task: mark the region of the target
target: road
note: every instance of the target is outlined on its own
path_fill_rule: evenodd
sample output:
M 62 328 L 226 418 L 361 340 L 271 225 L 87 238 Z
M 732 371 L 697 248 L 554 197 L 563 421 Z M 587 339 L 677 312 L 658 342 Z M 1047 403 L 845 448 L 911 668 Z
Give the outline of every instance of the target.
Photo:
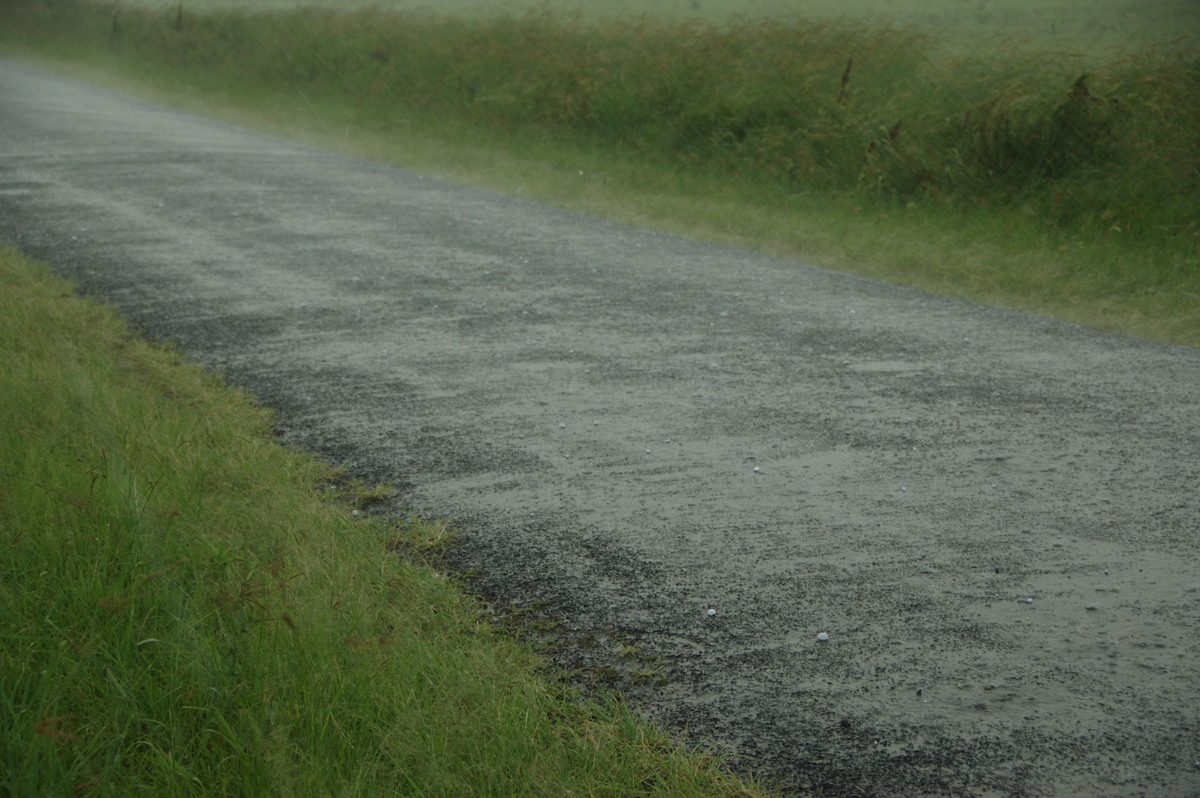
M 623 688 L 639 711 L 697 745 L 732 754 L 734 765 L 812 795 L 1200 795 L 1200 351 L 1131 339 L 598 220 L 353 159 L 143 103 L 3 60 L 0 64 L 0 238 L 51 263 L 88 293 L 113 303 L 150 336 L 170 340 L 278 410 L 280 437 L 396 489 L 397 507 L 455 519 L 462 537 L 448 558 L 498 610 L 556 622 L 556 658 L 582 681 Z

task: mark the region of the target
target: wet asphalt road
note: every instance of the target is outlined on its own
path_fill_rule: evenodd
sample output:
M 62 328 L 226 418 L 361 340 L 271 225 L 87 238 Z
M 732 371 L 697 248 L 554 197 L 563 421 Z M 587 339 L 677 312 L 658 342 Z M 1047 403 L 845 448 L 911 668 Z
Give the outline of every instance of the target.
M 1200 351 L 1162 346 L 591 219 L 333 154 L 155 107 L 0 60 L 0 238 L 51 263 L 88 293 L 114 303 L 149 335 L 171 340 L 278 410 L 281 437 L 397 489 L 397 506 L 457 519 L 462 541 L 449 558 L 492 603 L 559 621 L 557 658 L 583 681 L 622 688 L 645 714 L 698 744 L 736 755 L 735 764 L 792 788 L 824 795 L 1200 795 Z

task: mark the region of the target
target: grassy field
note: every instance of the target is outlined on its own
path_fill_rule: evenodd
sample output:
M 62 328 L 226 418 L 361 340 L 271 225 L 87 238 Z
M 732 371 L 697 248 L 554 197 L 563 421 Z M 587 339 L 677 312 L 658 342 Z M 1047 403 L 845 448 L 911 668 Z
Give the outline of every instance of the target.
M 240 9 L 253 11 L 294 9 L 301 6 L 346 9 L 378 8 L 483 17 L 521 13 L 533 7 L 580 15 L 587 19 L 628 19 L 647 16 L 678 20 L 784 19 L 796 17 L 821 20 L 847 19 L 858 24 L 917 26 L 946 37 L 972 41 L 989 38 L 1018 36 L 1021 40 L 1063 44 L 1074 49 L 1104 47 L 1140 42 L 1165 43 L 1185 36 L 1200 37 L 1200 8 L 1191 0 L 559 0 L 534 4 L 527 0 L 185 0 L 188 10 Z M 177 0 L 125 0 L 140 7 L 176 10 Z
M 763 794 L 720 773 L 711 760 L 685 756 L 617 704 L 585 703 L 546 679 L 532 653 L 494 630 L 479 605 L 407 553 L 445 542 L 444 525 L 388 526 L 355 512 L 372 494 L 338 482 L 327 468 L 274 442 L 270 414 L 173 353 L 133 337 L 109 308 L 76 298 L 47 268 L 0 247 L 0 703 L 0 795 L 489 796 L 751 796 Z

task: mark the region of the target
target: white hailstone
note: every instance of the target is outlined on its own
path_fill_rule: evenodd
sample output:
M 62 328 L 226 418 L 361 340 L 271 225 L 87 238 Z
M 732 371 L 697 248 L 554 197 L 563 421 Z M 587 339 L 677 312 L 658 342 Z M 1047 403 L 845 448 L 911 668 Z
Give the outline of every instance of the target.
M 830 638 L 829 633 L 822 632 L 817 635 L 817 641 L 822 642 L 827 642 Z
M 561 428 L 566 428 L 566 424 L 564 423 L 560 423 L 559 426 Z
M 757 473 L 761 473 L 762 469 L 759 467 L 754 467 L 753 470 L 753 472 Z
M 715 609 L 711 608 L 707 610 L 707 615 L 710 617 L 715 616 L 717 613 Z
M 1024 603 L 1029 604 L 1030 604 L 1034 603 L 1034 599 L 1031 597 L 1029 597 L 1024 599 Z

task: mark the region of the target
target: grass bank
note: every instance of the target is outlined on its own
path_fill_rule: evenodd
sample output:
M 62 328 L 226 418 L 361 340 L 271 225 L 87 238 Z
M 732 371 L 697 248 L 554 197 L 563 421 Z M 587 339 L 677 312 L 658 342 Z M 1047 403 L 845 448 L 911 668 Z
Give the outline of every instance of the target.
M 623 796 L 749 796 L 762 794 L 720 773 L 709 759 L 685 756 L 617 704 L 585 703 L 546 679 L 530 651 L 494 631 L 478 605 L 447 580 L 402 554 L 441 539 L 442 527 L 392 526 L 354 516 L 355 491 L 334 490 L 329 469 L 274 443 L 269 413 L 178 356 L 132 336 L 113 311 L 77 297 L 46 268 L 0 248 L 0 646 L 0 795 L 54 795 Z
M 1077 0 L 811 0 L 553 0 L 535 4 L 522 0 L 251 0 L 254 10 L 292 10 L 301 6 L 347 9 L 379 8 L 408 11 L 429 11 L 460 16 L 489 16 L 518 13 L 534 5 L 594 20 L 651 17 L 675 21 L 686 20 L 721 22 L 737 19 L 785 19 L 799 17 L 823 20 L 850 18 L 872 25 L 915 25 L 961 41 L 966 46 L 985 37 L 1011 37 L 1046 43 L 1069 42 L 1075 47 L 1098 48 L 1126 45 L 1135 40 L 1150 43 L 1176 40 L 1182 36 L 1200 37 L 1200 8 L 1191 0 L 1110 0 L 1082 3 Z M 187 0 L 187 9 L 200 12 L 247 7 L 248 0 Z M 123 0 L 125 5 L 154 9 L 177 9 L 176 0 Z
M 1164 341 L 1200 345 L 1200 123 L 1200 51 L 1183 46 L 1075 52 L 1005 43 L 963 49 L 917 29 L 772 19 L 721 23 L 574 18 L 544 11 L 488 18 L 370 10 L 340 13 L 318 9 L 263 13 L 160 11 L 87 3 L 17 3 L 2 7 L 6 42 L 156 88 L 167 97 L 346 151 L 643 225 L 735 244 L 978 301 L 1028 310 Z

